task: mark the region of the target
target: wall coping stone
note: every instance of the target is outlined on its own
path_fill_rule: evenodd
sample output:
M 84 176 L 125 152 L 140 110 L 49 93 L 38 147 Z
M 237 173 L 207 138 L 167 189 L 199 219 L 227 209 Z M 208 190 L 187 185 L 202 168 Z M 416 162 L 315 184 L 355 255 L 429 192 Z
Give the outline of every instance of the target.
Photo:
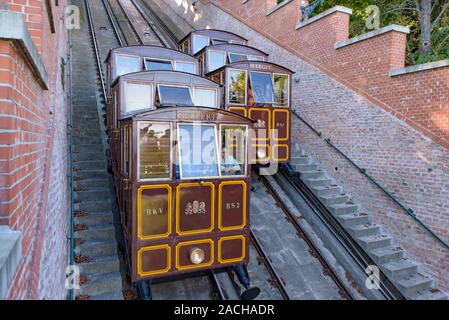
M 286 5 L 293 1 L 294 0 L 284 0 L 284 1 L 278 4 L 267 11 L 266 16 L 268 16 L 280 9 Z
M 42 62 L 39 54 L 32 40 L 23 17 L 22 13 L 4 10 L 0 10 L 0 39 L 11 40 L 17 47 L 24 58 L 31 67 L 42 87 L 46 90 L 48 90 L 48 76 L 45 67 Z
M 11 230 L 8 226 L 0 226 L 0 300 L 5 298 L 7 293 L 9 289 L 10 284 L 15 274 L 16 268 L 17 268 L 22 255 L 21 236 L 21 232 Z
M 385 27 L 381 28 L 378 29 L 346 40 L 337 41 L 335 44 L 335 49 L 338 49 L 358 42 L 372 38 L 391 31 L 394 31 L 407 34 L 410 32 L 410 28 L 408 27 L 395 24 L 392 24 Z
M 401 75 L 411 73 L 429 70 L 444 67 L 449 66 L 449 59 L 444 59 L 446 60 L 441 60 L 433 62 L 422 64 L 407 67 L 391 70 L 389 74 L 391 78 L 392 77 Z
M 307 25 L 312 23 L 325 17 L 336 12 L 340 12 L 345 13 L 351 15 L 353 11 L 352 9 L 343 6 L 339 6 L 337 5 L 311 18 L 297 24 L 296 26 L 296 30 L 302 28 Z

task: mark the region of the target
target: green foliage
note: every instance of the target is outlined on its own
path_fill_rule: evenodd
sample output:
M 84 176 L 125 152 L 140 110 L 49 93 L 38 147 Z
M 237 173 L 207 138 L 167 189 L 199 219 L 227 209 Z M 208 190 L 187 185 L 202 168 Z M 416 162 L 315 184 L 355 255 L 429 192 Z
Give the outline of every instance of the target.
M 411 0 L 326 0 L 322 6 L 317 7 L 311 16 L 318 14 L 337 5 L 348 7 L 354 10 L 350 20 L 350 38 L 371 31 L 365 26 L 368 15 L 365 8 L 370 5 L 375 5 L 379 7 L 380 11 L 380 28 L 393 23 L 410 27 L 410 33 L 407 38 L 407 54 L 406 65 L 412 65 L 445 59 L 449 58 L 449 10 L 443 13 L 443 17 L 435 27 L 431 35 L 432 51 L 426 55 L 420 53 L 420 26 L 419 15 L 415 6 L 415 1 Z M 441 10 L 439 10 L 447 0 L 438 0 L 432 18 L 435 18 Z

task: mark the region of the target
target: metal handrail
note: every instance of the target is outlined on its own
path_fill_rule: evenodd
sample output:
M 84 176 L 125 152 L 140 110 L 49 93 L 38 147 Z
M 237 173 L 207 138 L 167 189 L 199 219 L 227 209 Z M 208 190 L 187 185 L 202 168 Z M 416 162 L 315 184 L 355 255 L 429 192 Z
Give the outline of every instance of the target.
M 325 138 L 324 141 L 335 150 L 339 154 L 349 162 L 375 185 L 390 199 L 394 202 L 404 211 L 411 217 L 422 227 L 428 232 L 439 242 L 447 249 L 449 249 L 449 245 L 428 226 L 416 216 L 415 212 L 411 208 L 407 208 L 404 204 L 387 190 L 383 186 L 367 173 L 365 168 L 362 168 L 345 154 L 344 152 L 340 150 L 337 146 L 332 143 L 330 138 Z M 298 114 L 296 110 L 292 110 L 292 113 L 316 134 L 320 137 L 322 136 L 322 133 L 316 129 L 302 117 Z

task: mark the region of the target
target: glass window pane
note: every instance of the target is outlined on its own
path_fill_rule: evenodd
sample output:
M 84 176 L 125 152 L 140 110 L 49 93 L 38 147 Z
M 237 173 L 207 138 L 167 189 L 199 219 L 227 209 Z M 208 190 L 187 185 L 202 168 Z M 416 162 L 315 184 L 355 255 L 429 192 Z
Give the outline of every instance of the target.
M 140 122 L 138 126 L 139 130 L 139 179 L 153 179 L 170 178 L 170 162 L 171 132 L 169 124 L 158 124 L 144 123 Z
M 216 108 L 216 90 L 210 89 L 203 89 L 195 88 L 194 91 L 194 105 L 197 106 L 203 106 L 207 107 Z
M 274 83 L 275 103 L 278 105 L 284 106 L 288 105 L 289 93 L 289 85 L 288 76 L 286 75 L 274 75 Z
M 188 72 L 186 73 L 196 74 L 195 65 L 194 63 L 180 62 L 176 61 L 175 63 L 175 67 L 177 71 Z
M 165 61 L 157 60 L 145 59 L 145 66 L 146 70 L 152 71 L 157 70 L 174 70 L 170 61 Z
M 254 99 L 255 103 L 274 103 L 274 93 L 273 89 L 272 76 L 271 74 L 254 72 L 250 72 L 250 76 L 252 92 Z
M 209 51 L 209 72 L 217 69 L 225 65 L 226 63 L 225 56 L 225 52 L 213 51 Z
M 130 83 L 125 83 L 125 108 L 124 112 L 126 113 L 133 112 L 137 110 L 150 109 L 152 104 L 152 98 L 153 96 L 152 91 L 152 87 L 153 86 L 149 85 Z
M 159 88 L 160 103 L 161 105 L 188 106 L 192 106 L 193 104 L 189 88 L 185 87 L 178 87 L 164 86 L 160 85 Z
M 249 58 L 249 60 L 256 61 L 264 61 L 264 57 L 260 56 L 258 56 L 250 55 Z
M 205 47 L 209 45 L 209 38 L 207 37 L 195 35 L 193 37 L 193 54 L 195 54 Z
M 217 45 L 230 43 L 226 40 L 220 39 L 213 39 L 211 40 L 212 44 L 213 45 Z
M 231 63 L 233 63 L 241 61 L 247 61 L 248 59 L 247 55 L 231 53 L 229 53 L 229 58 Z
M 225 176 L 228 175 L 244 175 L 246 171 L 246 128 L 241 126 L 221 126 L 221 174 Z
M 121 55 L 117 55 L 116 58 L 116 77 L 126 74 L 141 71 L 141 65 L 140 58 L 138 57 Z
M 234 70 L 229 70 L 229 79 L 228 84 L 229 88 L 228 95 L 229 103 L 234 104 L 239 104 L 243 105 L 246 104 L 246 71 Z
M 215 127 L 211 125 L 189 125 L 179 125 L 179 151 L 181 179 L 192 178 L 215 177 L 219 176 L 218 167 L 217 147 L 215 142 L 216 140 L 216 134 Z

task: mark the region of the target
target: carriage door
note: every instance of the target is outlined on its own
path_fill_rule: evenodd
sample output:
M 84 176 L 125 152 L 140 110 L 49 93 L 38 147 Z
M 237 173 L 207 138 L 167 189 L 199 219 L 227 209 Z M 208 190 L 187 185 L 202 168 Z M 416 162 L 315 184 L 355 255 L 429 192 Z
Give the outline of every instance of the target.
M 132 164 L 131 166 L 132 156 L 132 133 L 131 126 L 127 125 L 122 128 L 122 150 L 121 154 L 122 158 L 121 165 L 122 173 L 121 177 L 122 199 L 121 198 L 123 215 L 122 218 L 122 222 L 125 226 L 128 233 L 130 229 L 131 214 L 132 206 L 131 207 L 132 199 L 132 185 L 131 172 Z

